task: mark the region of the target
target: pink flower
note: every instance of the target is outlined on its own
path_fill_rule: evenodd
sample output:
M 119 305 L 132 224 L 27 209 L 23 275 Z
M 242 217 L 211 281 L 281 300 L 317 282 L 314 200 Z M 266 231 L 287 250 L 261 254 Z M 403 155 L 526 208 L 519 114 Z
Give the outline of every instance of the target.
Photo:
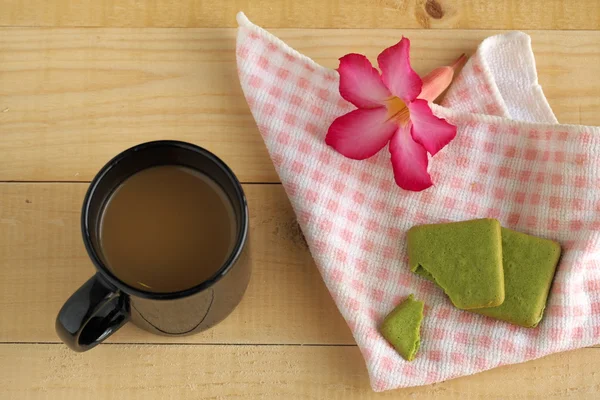
M 381 74 L 371 64 L 365 56 L 358 54 L 349 54 L 341 58 L 339 67 L 341 96 L 359 108 L 336 119 L 329 128 L 326 138 L 326 143 L 345 156 L 352 159 L 362 160 L 377 154 L 389 141 L 389 147 L 395 180 L 398 186 L 406 190 L 419 191 L 429 188 L 433 184 L 428 171 L 428 153 L 433 156 L 456 137 L 456 127 L 433 114 L 428 102 L 434 100 L 450 83 L 455 67 L 464 61 L 464 55 L 451 67 L 442 67 L 433 71 L 423 81 L 410 65 L 409 53 L 410 43 L 409 39 L 403 37 L 399 43 L 384 50 L 378 57 L 378 63 Z

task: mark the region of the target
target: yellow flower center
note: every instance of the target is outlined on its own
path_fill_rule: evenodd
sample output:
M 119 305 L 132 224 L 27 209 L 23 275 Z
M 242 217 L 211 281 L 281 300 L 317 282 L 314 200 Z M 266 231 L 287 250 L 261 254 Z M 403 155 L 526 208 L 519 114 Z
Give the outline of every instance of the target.
M 392 120 L 401 126 L 405 126 L 409 122 L 410 118 L 410 114 L 409 110 L 404 102 L 399 98 L 394 96 L 387 100 L 386 101 L 386 106 L 388 111 L 387 120 L 388 121 Z

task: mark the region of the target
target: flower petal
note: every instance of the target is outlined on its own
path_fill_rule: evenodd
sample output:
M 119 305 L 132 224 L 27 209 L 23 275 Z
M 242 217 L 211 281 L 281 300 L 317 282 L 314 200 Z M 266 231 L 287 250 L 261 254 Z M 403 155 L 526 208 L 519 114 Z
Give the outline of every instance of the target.
M 409 39 L 403 37 L 399 43 L 384 50 L 378 57 L 378 63 L 379 67 L 382 72 L 382 79 L 385 84 L 394 95 L 400 98 L 406 103 L 410 102 L 417 98 L 422 88 L 422 82 L 420 76 L 411 68 L 409 56 L 410 44 Z
M 411 131 L 412 137 L 415 141 L 423 146 L 431 155 L 435 155 L 439 151 L 455 138 L 457 130 L 455 126 L 450 124 L 444 119 L 436 117 L 433 113 L 427 101 L 422 99 L 417 99 L 408 105 L 412 127 Z
M 399 126 L 397 131 L 391 139 L 389 148 L 391 155 L 391 160 L 396 184 L 403 189 L 414 191 L 421 191 L 427 189 L 433 185 L 431 178 L 427 170 L 428 162 L 428 158 L 426 150 L 418 143 L 414 141 L 410 133 L 411 125 Z
M 461 67 L 466 62 L 467 58 L 464 53 L 450 66 L 445 66 L 437 68 L 432 71 L 424 77 L 422 79 L 422 90 L 418 97 L 418 98 L 430 101 L 434 101 L 450 84 L 457 69 Z
M 384 147 L 393 135 L 396 129 L 396 125 L 387 119 L 387 109 L 383 107 L 372 109 L 357 109 L 337 118 L 330 126 L 325 140 L 327 144 L 331 146 L 340 153 L 345 156 L 352 159 L 360 160 L 368 158 L 374 155 Z
M 339 90 L 342 97 L 356 106 L 360 108 L 373 108 L 382 106 L 384 101 L 392 96 L 390 92 L 383 82 L 379 73 L 365 56 L 358 54 L 348 54 L 340 59 L 340 65 L 338 69 L 340 76 Z
M 423 99 L 429 101 L 433 101 L 449 86 L 452 81 L 454 72 L 452 68 L 448 66 L 444 66 L 435 69 L 423 78 L 423 85 L 422 90 L 418 97 L 419 99 Z

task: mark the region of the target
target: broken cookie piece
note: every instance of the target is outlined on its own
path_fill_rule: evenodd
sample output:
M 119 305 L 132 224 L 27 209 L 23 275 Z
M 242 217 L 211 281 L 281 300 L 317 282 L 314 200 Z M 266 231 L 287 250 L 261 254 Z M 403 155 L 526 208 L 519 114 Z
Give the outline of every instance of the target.
M 504 303 L 497 307 L 472 310 L 474 312 L 522 326 L 531 328 L 537 326 L 542 318 L 550 288 L 561 253 L 560 245 L 553 241 L 502 228 L 503 266 L 504 270 L 505 298 Z
M 414 299 L 414 295 L 411 295 L 401 303 L 391 312 L 387 316 L 380 327 L 380 332 L 402 357 L 408 361 L 413 361 L 420 346 L 420 328 L 423 317 L 424 303 Z
M 410 267 L 412 271 L 433 281 L 444 290 L 454 305 L 460 309 L 476 309 L 486 307 L 496 307 L 503 303 L 505 295 L 502 256 L 501 227 L 496 219 L 479 219 L 460 222 L 415 226 L 408 231 L 408 251 Z

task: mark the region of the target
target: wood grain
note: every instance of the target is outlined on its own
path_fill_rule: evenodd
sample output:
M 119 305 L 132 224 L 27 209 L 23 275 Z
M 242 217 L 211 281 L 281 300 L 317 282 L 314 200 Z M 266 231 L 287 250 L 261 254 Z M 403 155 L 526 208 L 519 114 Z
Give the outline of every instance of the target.
M 176 338 L 170 338 L 152 335 L 129 324 L 110 338 L 110 342 L 133 343 L 155 342 L 289 344 L 354 344 L 350 332 L 334 304 L 311 258 L 284 191 L 280 185 L 245 185 L 250 211 L 250 245 L 253 268 L 251 283 L 241 304 L 225 321 L 210 330 L 198 335 Z M 93 274 L 94 269 L 84 249 L 79 226 L 80 210 L 87 185 L 75 183 L 37 184 L 0 183 L 0 342 L 60 342 L 54 331 L 54 320 L 58 311 L 66 299 Z
M 600 5 L 594 0 L 575 1 L 567 0 L 531 0 L 525 1 L 503 0 L 336 0 L 332 1 L 312 0 L 297 1 L 291 0 L 183 0 L 179 1 L 163 0 L 80 0 L 75 2 L 67 0 L 0 0 L 0 26 L 111 27 L 235 27 L 235 13 L 242 10 L 263 26 L 299 28 L 449 28 L 472 29 L 597 29 L 600 24 Z
M 169 138 L 194 142 L 213 151 L 227 162 L 244 182 L 279 182 L 239 87 L 234 57 L 235 29 L 0 29 L 0 181 L 89 181 L 102 165 L 121 150 L 144 141 Z M 600 32 L 563 31 L 559 32 L 531 32 L 541 83 L 559 120 L 565 123 L 600 125 Z M 497 32 L 490 31 L 398 30 L 370 30 L 368 36 L 362 30 L 315 30 L 293 29 L 273 32 L 291 45 L 326 66 L 335 67 L 339 56 L 352 51 L 363 53 L 374 58 L 382 48 L 393 43 L 403 34 L 412 38 L 412 57 L 415 68 L 422 73 L 449 62 L 462 52 L 472 53 L 482 39 Z
M 365 367 L 357 347 L 240 346 L 188 345 L 154 346 L 150 345 L 102 345 L 91 352 L 83 354 L 74 353 L 62 345 L 27 345 L 0 345 L 0 398 L 13 399 L 178 399 L 301 399 L 354 400 L 411 398 L 416 400 L 445 399 L 574 399 L 581 400 L 597 398 L 600 382 L 598 349 L 586 349 L 553 355 L 523 364 L 498 368 L 490 371 L 437 384 L 382 393 L 374 393 L 370 390 Z

